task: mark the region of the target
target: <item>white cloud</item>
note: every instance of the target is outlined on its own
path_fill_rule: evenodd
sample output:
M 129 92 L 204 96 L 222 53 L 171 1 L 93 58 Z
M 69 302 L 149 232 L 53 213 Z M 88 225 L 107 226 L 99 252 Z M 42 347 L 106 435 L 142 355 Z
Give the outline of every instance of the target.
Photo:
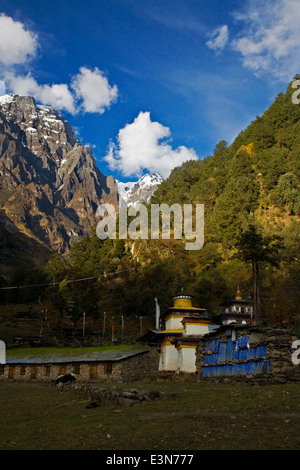
M 6 89 L 5 82 L 2 80 L 0 80 L 0 95 L 4 95 L 6 93 Z
M 66 84 L 41 85 L 29 74 L 26 76 L 18 76 L 12 73 L 7 73 L 5 76 L 5 80 L 8 87 L 14 94 L 18 94 L 22 96 L 33 96 L 39 103 L 52 106 L 57 109 L 67 111 L 70 113 L 75 114 L 76 110 L 74 97 Z
M 75 115 L 79 111 L 102 114 L 118 97 L 118 89 L 116 85 L 112 87 L 109 83 L 103 72 L 97 68 L 91 70 L 86 67 L 81 67 L 76 75 L 71 80 L 70 87 L 67 83 L 39 84 L 32 74 L 32 69 L 26 76 L 16 72 L 16 67 L 21 65 L 26 66 L 25 71 L 31 70 L 28 66 L 29 59 L 35 56 L 38 48 L 38 38 L 33 32 L 26 30 L 23 24 L 14 20 L 4 14 L 0 14 L 0 64 L 2 64 L 2 74 L 0 78 L 6 81 L 0 80 L 0 94 L 4 93 L 6 87 L 8 92 L 24 96 L 28 95 L 34 97 L 40 104 L 50 105 L 59 110 L 63 110 Z
M 73 77 L 71 83 L 72 91 L 67 84 L 39 84 L 30 73 L 25 76 L 17 75 L 12 72 L 5 73 L 5 80 L 7 87 L 12 93 L 24 96 L 33 96 L 39 103 L 51 106 L 59 110 L 64 110 L 72 114 L 75 114 L 82 110 L 86 112 L 102 114 L 118 97 L 117 86 L 111 87 L 107 80 L 99 69 L 92 71 L 82 66 L 79 73 Z
M 194 150 L 181 146 L 174 150 L 166 139 L 171 137 L 170 129 L 157 122 L 151 121 L 149 112 L 141 112 L 133 123 L 127 125 L 118 132 L 117 145 L 111 142 L 107 155 L 103 158 L 109 165 L 112 170 L 118 170 L 125 176 L 141 176 L 145 170 L 152 172 L 158 172 L 165 178 L 168 176 L 173 168 L 179 166 L 185 161 L 198 158 Z
M 96 67 L 93 71 L 85 67 L 81 67 L 78 74 L 72 79 L 72 86 L 78 99 L 82 99 L 82 107 L 85 112 L 96 113 L 102 114 L 113 102 L 115 102 L 118 96 L 118 89 L 116 85 L 111 87 L 107 79 L 101 71 Z
M 232 48 L 242 55 L 243 65 L 257 74 L 270 73 L 278 78 L 290 80 L 294 74 L 299 72 L 300 53 L 299 44 L 300 7 L 299 0 L 275 0 L 262 2 L 258 0 L 254 0 L 250 4 L 244 14 L 239 13 L 235 14 L 235 19 L 239 22 L 243 22 L 244 26 L 237 38 L 232 41 Z
M 7 66 L 26 63 L 28 59 L 36 55 L 38 45 L 37 36 L 33 33 L 25 29 L 23 24 L 17 21 L 16 21 L 2 13 L 0 16 L 0 62 Z
M 224 49 L 227 43 L 229 38 L 229 34 L 228 27 L 227 25 L 223 25 L 218 27 L 212 32 L 210 40 L 206 42 L 206 44 L 209 48 L 214 50 L 217 52 L 219 52 Z

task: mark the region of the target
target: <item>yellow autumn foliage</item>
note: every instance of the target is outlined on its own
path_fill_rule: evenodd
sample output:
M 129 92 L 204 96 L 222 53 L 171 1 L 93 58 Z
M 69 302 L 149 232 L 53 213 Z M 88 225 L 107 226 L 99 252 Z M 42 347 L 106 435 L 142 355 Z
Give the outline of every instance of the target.
M 254 143 L 252 142 L 247 145 L 243 145 L 240 147 L 238 151 L 246 151 L 249 156 L 251 157 L 255 154 L 254 153 L 253 149 Z

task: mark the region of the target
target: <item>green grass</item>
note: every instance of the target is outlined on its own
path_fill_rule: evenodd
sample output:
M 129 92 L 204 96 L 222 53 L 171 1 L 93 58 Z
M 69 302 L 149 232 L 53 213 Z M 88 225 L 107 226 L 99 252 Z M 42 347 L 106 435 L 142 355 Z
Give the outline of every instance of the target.
M 177 393 L 177 397 L 142 403 L 129 408 L 111 404 L 86 410 L 87 399 L 81 392 L 71 391 L 60 392 L 50 385 L 37 383 L 1 382 L 0 387 L 1 399 L 0 406 L 2 421 L 2 432 L 0 438 L 0 450 L 36 450 L 40 449 L 53 450 L 188 450 L 269 450 L 300 449 L 299 423 L 300 419 L 300 384 L 266 385 L 229 384 L 152 382 L 116 385 L 123 388 L 135 387 Z M 98 384 L 104 387 L 115 385 Z
M 88 353 L 110 351 L 133 351 L 147 348 L 140 344 L 119 344 L 113 345 L 113 347 L 111 343 L 105 346 L 89 347 L 53 347 L 21 348 L 9 349 L 5 352 L 7 357 L 33 357 L 45 355 L 61 354 L 65 355 L 69 354 L 73 356 L 79 356 L 84 353 Z

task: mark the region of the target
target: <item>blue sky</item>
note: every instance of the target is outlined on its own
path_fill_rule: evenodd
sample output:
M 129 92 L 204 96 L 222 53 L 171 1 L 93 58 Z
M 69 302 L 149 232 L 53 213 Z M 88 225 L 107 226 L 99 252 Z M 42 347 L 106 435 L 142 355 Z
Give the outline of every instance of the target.
M 279 92 L 284 92 L 288 84 L 299 71 L 300 0 L 270 0 L 264 2 L 256 0 L 146 0 L 70 0 L 38 1 L 0 0 L 0 93 L 9 92 L 33 95 L 37 102 L 54 106 L 72 126 L 81 142 L 91 146 L 100 170 L 106 175 L 112 174 L 121 181 L 133 181 L 146 172 L 158 171 L 166 178 L 172 168 L 191 158 L 196 159 L 211 155 L 217 142 L 223 139 L 231 143 L 238 133 L 269 106 Z

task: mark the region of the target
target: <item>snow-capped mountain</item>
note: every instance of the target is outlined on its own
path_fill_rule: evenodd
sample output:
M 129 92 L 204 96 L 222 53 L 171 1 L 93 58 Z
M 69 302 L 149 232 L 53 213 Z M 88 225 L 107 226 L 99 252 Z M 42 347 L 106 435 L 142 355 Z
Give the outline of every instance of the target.
M 127 182 L 125 183 L 117 181 L 119 194 L 123 202 L 128 206 L 137 206 L 142 202 L 149 203 L 150 199 L 157 187 L 164 181 L 160 174 L 156 173 L 152 174 L 146 174 L 139 179 L 138 181 L 134 182 Z

